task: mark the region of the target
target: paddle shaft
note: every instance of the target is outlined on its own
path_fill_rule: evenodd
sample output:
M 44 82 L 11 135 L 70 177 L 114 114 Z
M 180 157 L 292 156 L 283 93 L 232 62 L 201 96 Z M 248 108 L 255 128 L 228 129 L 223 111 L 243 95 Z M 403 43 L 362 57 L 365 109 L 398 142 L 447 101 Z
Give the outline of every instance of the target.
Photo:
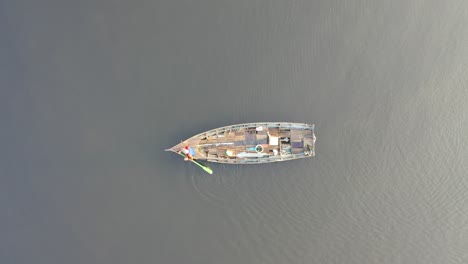
M 207 173 L 211 174 L 214 172 L 211 170 L 212 169 L 208 167 L 203 165 L 196 161 L 192 159 L 188 159 L 192 162 L 207 172 Z M 177 153 L 180 155 L 184 157 L 187 157 L 183 154 L 181 153 Z

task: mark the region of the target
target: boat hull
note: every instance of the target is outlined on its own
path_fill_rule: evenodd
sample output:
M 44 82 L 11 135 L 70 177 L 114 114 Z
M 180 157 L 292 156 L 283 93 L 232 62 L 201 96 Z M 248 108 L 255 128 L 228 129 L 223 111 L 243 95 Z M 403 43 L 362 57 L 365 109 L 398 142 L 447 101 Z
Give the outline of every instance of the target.
M 261 122 L 257 123 L 249 123 L 227 126 L 214 129 L 196 135 L 166 150 L 167 151 L 177 152 L 187 146 L 191 147 L 195 152 L 194 158 L 200 160 L 211 162 L 227 164 L 253 164 L 277 162 L 302 158 L 306 158 L 315 156 L 315 143 L 316 139 L 314 131 L 315 126 L 302 123 L 274 122 Z

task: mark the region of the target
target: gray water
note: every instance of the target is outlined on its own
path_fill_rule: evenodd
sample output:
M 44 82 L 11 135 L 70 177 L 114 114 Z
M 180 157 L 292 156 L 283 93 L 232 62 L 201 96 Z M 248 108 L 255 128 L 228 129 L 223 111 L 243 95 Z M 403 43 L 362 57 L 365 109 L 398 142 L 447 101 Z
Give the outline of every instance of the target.
M 0 263 L 12 263 L 234 263 L 468 263 L 468 152 L 467 148 L 468 78 L 468 2 L 460 0 L 398 1 L 281 1 L 277 0 L 159 1 L 17 1 L 2 2 L 0 10 L 1 47 L 0 148 Z M 199 132 L 226 125 L 257 121 L 278 121 L 315 123 L 317 137 L 316 158 L 271 164 L 239 166 L 213 164 L 214 175 L 209 175 L 176 155 L 163 150 Z

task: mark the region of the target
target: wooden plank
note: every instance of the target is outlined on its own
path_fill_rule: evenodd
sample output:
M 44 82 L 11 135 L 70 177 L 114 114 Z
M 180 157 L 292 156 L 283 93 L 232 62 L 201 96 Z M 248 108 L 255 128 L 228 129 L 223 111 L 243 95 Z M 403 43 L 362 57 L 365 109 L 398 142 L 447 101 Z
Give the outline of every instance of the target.
M 298 130 L 291 130 L 291 141 L 296 141 L 294 142 L 301 141 L 303 137 L 302 131 Z
M 297 154 L 302 153 L 304 152 L 303 148 L 293 148 L 292 151 L 293 154 Z

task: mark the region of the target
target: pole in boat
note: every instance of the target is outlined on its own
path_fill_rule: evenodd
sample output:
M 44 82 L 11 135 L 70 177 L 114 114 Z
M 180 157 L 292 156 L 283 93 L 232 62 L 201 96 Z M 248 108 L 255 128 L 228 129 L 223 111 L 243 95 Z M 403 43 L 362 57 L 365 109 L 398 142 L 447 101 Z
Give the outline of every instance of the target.
M 206 166 L 201 164 L 198 162 L 194 160 L 189 160 L 204 170 L 208 173 L 211 174 L 213 173 L 212 169 Z M 177 153 L 180 155 L 184 157 L 185 157 L 185 155 L 181 153 Z

